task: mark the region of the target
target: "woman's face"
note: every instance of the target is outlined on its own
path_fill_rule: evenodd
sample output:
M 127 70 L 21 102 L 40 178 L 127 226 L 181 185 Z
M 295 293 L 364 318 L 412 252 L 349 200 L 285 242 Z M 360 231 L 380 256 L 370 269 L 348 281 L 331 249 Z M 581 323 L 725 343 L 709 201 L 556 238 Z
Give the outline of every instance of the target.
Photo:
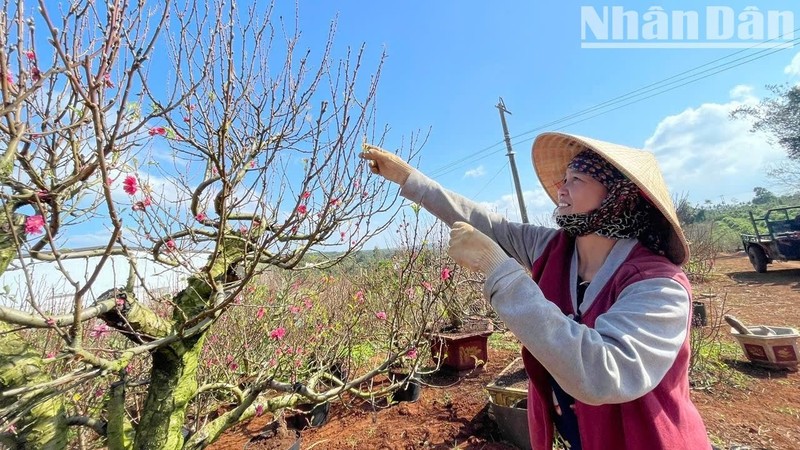
M 607 194 L 607 190 L 604 185 L 587 174 L 567 168 L 565 178 L 561 183 L 557 192 L 558 204 L 556 212 L 559 215 L 576 214 L 587 213 L 600 207 Z

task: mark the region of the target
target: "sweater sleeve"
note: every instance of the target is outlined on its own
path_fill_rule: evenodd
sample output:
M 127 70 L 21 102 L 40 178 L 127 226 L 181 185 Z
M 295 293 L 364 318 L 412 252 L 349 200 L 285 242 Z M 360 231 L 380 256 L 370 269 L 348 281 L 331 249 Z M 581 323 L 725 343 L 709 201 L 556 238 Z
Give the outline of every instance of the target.
M 491 238 L 509 255 L 525 267 L 530 268 L 533 262 L 541 254 L 549 240 L 556 234 L 557 230 L 545 227 L 510 222 L 500 215 L 492 212 L 476 202 L 446 189 L 415 169 L 402 187 L 400 195 L 420 205 L 449 226 L 458 221 L 465 221 Z
M 648 279 L 633 283 L 624 289 L 615 303 L 608 311 L 597 318 L 594 330 L 563 315 L 557 306 L 545 299 L 540 289 L 521 268 L 507 261 L 489 276 L 484 287 L 484 292 L 499 316 L 532 354 L 548 371 L 565 391 L 581 402 L 594 405 L 627 402 L 640 397 L 657 386 L 674 362 L 687 334 L 690 301 L 688 292 L 676 281 L 666 278 Z

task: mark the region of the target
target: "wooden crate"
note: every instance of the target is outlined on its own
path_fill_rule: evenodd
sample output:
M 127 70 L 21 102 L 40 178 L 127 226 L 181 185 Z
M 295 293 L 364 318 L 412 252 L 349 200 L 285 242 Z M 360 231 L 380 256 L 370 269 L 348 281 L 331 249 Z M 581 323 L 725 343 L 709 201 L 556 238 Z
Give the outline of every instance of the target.
M 511 362 L 496 378 L 485 387 L 488 392 L 491 402 L 500 406 L 511 407 L 520 401 L 527 398 L 528 379 L 523 366 L 522 358 L 520 357 Z

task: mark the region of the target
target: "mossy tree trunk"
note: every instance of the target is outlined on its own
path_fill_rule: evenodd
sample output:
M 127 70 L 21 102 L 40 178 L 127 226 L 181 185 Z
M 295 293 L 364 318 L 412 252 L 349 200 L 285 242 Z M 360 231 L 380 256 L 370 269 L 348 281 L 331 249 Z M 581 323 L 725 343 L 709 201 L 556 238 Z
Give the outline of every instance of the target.
M 23 449 L 64 449 L 67 444 L 67 430 L 65 409 L 62 396 L 47 397 L 52 393 L 48 390 L 28 396 L 24 401 L 32 406 L 16 425 L 19 432 L 18 442 Z M 0 391 L 4 392 L 13 389 L 49 382 L 53 379 L 44 368 L 42 358 L 22 339 L 16 334 L 8 324 L 0 322 Z M 3 204 L 0 211 L 0 276 L 4 273 L 9 264 L 17 255 L 16 245 L 13 227 L 19 232 L 22 226 L 21 217 L 8 212 Z M 0 397 L 0 408 L 8 406 L 21 399 L 11 397 Z M 7 169 L 5 162 L 2 166 Z
M 186 410 L 198 387 L 196 375 L 200 354 L 206 337 L 202 335 L 156 350 L 153 356 L 153 365 L 150 384 L 136 438 L 135 448 L 143 450 L 155 449 L 176 450 L 183 448 L 183 441 L 182 428 L 185 422 Z
M 180 450 L 184 443 L 182 428 L 185 422 L 187 408 L 198 390 L 197 371 L 200 357 L 208 328 L 206 330 L 154 351 L 150 383 L 136 437 L 134 448 L 138 450 L 147 450 L 156 448 L 166 450 Z M 234 239 L 226 239 L 223 245 L 223 251 L 218 254 L 204 274 L 191 277 L 186 288 L 176 296 L 172 321 L 176 330 L 186 325 L 185 318 L 192 318 L 214 306 L 214 299 L 233 263 L 245 253 L 242 241 Z
M 67 429 L 65 409 L 62 396 L 56 395 L 48 398 L 52 393 L 48 389 L 22 399 L 15 397 L 0 397 L 0 408 L 6 407 L 18 400 L 34 406 L 15 424 L 19 433 L 18 440 L 21 448 L 53 450 L 67 448 Z M 41 384 L 53 380 L 44 368 L 42 359 L 17 335 L 13 333 L 7 324 L 0 322 L 0 392 L 13 389 Z

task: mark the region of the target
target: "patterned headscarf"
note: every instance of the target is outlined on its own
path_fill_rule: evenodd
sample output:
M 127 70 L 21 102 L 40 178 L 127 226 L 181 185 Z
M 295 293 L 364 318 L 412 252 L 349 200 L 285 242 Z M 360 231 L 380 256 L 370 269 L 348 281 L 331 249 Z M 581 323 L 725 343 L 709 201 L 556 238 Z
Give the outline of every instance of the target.
M 608 193 L 598 209 L 585 213 L 561 215 L 555 214 L 555 222 L 572 237 L 596 233 L 605 237 L 619 239 L 637 238 L 646 246 L 658 254 L 665 254 L 666 239 L 660 226 L 660 213 L 641 194 L 639 188 L 614 166 L 596 153 L 587 149 L 576 155 L 568 165 L 569 169 L 589 175 L 606 187 Z

